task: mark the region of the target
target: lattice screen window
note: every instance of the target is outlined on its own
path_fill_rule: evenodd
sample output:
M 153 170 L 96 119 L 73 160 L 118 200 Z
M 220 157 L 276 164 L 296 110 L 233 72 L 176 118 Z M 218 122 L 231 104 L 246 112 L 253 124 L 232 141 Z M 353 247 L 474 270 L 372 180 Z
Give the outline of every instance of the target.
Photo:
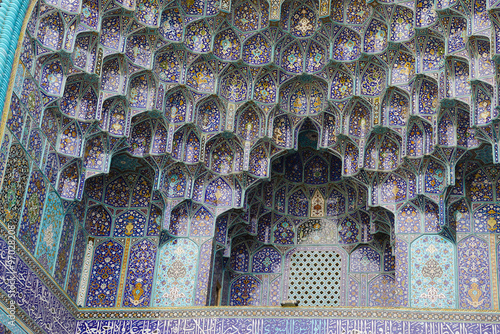
M 342 260 L 340 254 L 333 251 L 297 251 L 292 256 L 290 260 L 290 268 L 288 292 L 288 299 L 297 300 L 300 306 L 331 306 L 340 305 L 341 277 L 341 264 Z

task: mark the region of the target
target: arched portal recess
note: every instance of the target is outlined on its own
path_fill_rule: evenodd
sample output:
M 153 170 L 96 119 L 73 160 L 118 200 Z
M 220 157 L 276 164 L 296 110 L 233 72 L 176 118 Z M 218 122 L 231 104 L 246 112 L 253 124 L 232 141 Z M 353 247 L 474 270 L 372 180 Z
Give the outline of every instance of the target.
M 271 177 L 247 191 L 245 211 L 229 223 L 227 239 L 231 241 L 229 247 L 219 257 L 229 256 L 223 273 L 216 278 L 224 281 L 220 300 L 228 305 L 264 305 L 277 306 L 284 300 L 290 299 L 298 301 L 303 306 L 340 306 L 349 304 L 351 290 L 356 290 L 359 305 L 366 305 L 366 295 L 358 285 L 367 287 L 368 271 L 373 278 L 382 271 L 394 271 L 394 266 L 389 265 L 392 257 L 390 231 L 393 226 L 393 215 L 380 207 L 374 211 L 367 206 L 368 189 L 358 182 L 342 177 L 342 163 L 339 157 L 327 151 L 318 150 L 318 134 L 315 128 L 302 128 L 298 135 L 298 149 L 274 158 L 271 167 Z M 388 255 L 384 256 L 385 247 Z

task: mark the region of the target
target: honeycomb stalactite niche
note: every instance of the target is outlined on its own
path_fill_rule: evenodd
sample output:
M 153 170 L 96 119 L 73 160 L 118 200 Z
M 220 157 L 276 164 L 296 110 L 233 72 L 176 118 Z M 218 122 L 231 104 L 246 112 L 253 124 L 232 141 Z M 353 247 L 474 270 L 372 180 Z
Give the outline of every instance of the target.
M 276 306 L 284 299 L 297 299 L 302 306 L 405 307 L 487 310 L 499 309 L 500 197 L 500 37 L 500 1 L 394 0 L 33 0 L 16 59 L 0 134 L 0 220 L 16 228 L 16 237 L 68 296 L 83 306 L 105 308 L 187 307 L 197 305 Z

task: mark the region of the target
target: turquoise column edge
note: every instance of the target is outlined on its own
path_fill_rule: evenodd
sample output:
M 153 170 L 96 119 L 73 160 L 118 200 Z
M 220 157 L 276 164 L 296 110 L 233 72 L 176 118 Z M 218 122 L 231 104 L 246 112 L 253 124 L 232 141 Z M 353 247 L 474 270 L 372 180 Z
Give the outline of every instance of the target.
M 18 41 L 25 16 L 31 0 L 3 0 L 0 4 L 0 105 L 2 108 L 0 111 L 0 118 L 3 118 L 2 114 L 5 106 L 6 96 L 8 89 L 10 76 L 13 66 L 14 58 Z

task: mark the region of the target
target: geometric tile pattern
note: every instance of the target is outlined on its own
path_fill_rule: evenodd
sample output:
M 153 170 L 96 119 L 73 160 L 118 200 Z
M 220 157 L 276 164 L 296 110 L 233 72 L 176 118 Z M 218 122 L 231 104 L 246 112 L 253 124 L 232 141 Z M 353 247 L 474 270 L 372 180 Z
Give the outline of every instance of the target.
M 38 247 L 35 255 L 39 263 L 46 268 L 48 272 L 52 272 L 54 268 L 54 262 L 56 259 L 59 238 L 60 238 L 63 220 L 63 209 L 62 204 L 56 193 L 54 192 L 48 194 L 45 209 L 40 228 Z
M 230 306 L 256 306 L 260 304 L 261 286 L 261 282 L 256 278 L 252 276 L 246 275 L 242 275 L 231 284 L 231 293 Z
M 352 253 L 350 259 L 350 271 L 353 272 L 372 272 L 372 271 L 376 272 L 380 271 L 380 255 L 371 248 L 366 246 L 361 246 Z
M 194 296 L 195 280 L 195 269 L 198 257 L 198 248 L 195 243 L 187 239 L 177 239 L 168 242 L 159 249 L 158 265 L 156 271 L 156 280 L 153 297 L 154 302 L 154 306 L 184 306 L 191 305 Z
M 410 286 L 411 296 L 410 302 L 412 307 L 433 308 L 454 308 L 456 301 L 456 280 L 455 273 L 453 244 L 443 237 L 430 235 L 420 237 L 411 246 L 410 258 L 411 266 L 411 282 Z
M 388 306 L 396 304 L 395 296 L 398 292 L 394 277 L 387 275 L 381 275 L 370 282 L 369 289 L 369 306 L 388 307 Z
M 154 267 L 156 255 L 156 246 L 150 241 L 144 238 L 131 248 L 130 253 L 130 257 L 125 291 L 123 301 L 123 306 L 128 307 L 140 307 L 149 306 L 150 297 L 152 292 Z
M 279 272 L 281 268 L 281 254 L 276 250 L 272 248 L 264 248 L 255 253 L 252 259 L 252 272 L 261 273 L 275 272 Z
M 483 240 L 474 236 L 469 236 L 459 242 L 457 246 L 458 250 L 458 280 L 460 295 L 460 308 L 469 309 L 491 309 L 491 290 L 488 248 L 488 244 Z
M 340 282 L 342 277 L 341 268 L 342 259 L 340 254 L 334 252 L 308 251 L 297 251 L 291 256 L 290 269 L 288 299 L 299 301 L 301 305 L 308 306 L 324 306 L 339 305 L 341 301 L 341 286 Z
M 77 250 L 84 250 L 86 246 L 86 241 L 85 234 L 83 229 L 79 229 L 75 235 L 75 240 L 73 250 L 73 254 L 69 270 L 67 282 L 67 286 L 66 290 L 69 297 L 74 301 L 76 301 L 78 291 L 79 287 L 82 269 L 85 252 Z
M 0 219 L 9 224 L 13 224 L 16 226 L 19 219 L 24 197 L 25 190 L 29 174 L 29 163 L 21 146 L 17 144 L 11 146 L 5 170 L 5 176 L 2 182 L 2 191 L 0 194 L 0 202 L 4 204 L 0 208 Z
M 89 290 L 87 294 L 87 307 L 114 307 L 116 302 L 116 296 L 120 275 L 120 271 L 123 252 L 123 246 L 117 242 L 110 240 L 109 241 L 105 241 L 95 249 L 94 256 L 91 279 L 89 283 Z
M 19 238 L 32 254 L 34 253 L 36 248 L 36 243 L 38 238 L 40 222 L 41 222 L 45 199 L 46 189 L 45 181 L 42 175 L 38 170 L 32 173 L 27 189 L 25 204 L 18 234 Z
M 59 246 L 59 250 L 56 261 L 54 271 L 54 276 L 56 281 L 61 287 L 65 286 L 69 263 L 70 261 L 73 242 L 74 231 L 75 225 L 72 215 L 68 214 L 64 217 L 64 223 L 62 229 L 60 241 Z

